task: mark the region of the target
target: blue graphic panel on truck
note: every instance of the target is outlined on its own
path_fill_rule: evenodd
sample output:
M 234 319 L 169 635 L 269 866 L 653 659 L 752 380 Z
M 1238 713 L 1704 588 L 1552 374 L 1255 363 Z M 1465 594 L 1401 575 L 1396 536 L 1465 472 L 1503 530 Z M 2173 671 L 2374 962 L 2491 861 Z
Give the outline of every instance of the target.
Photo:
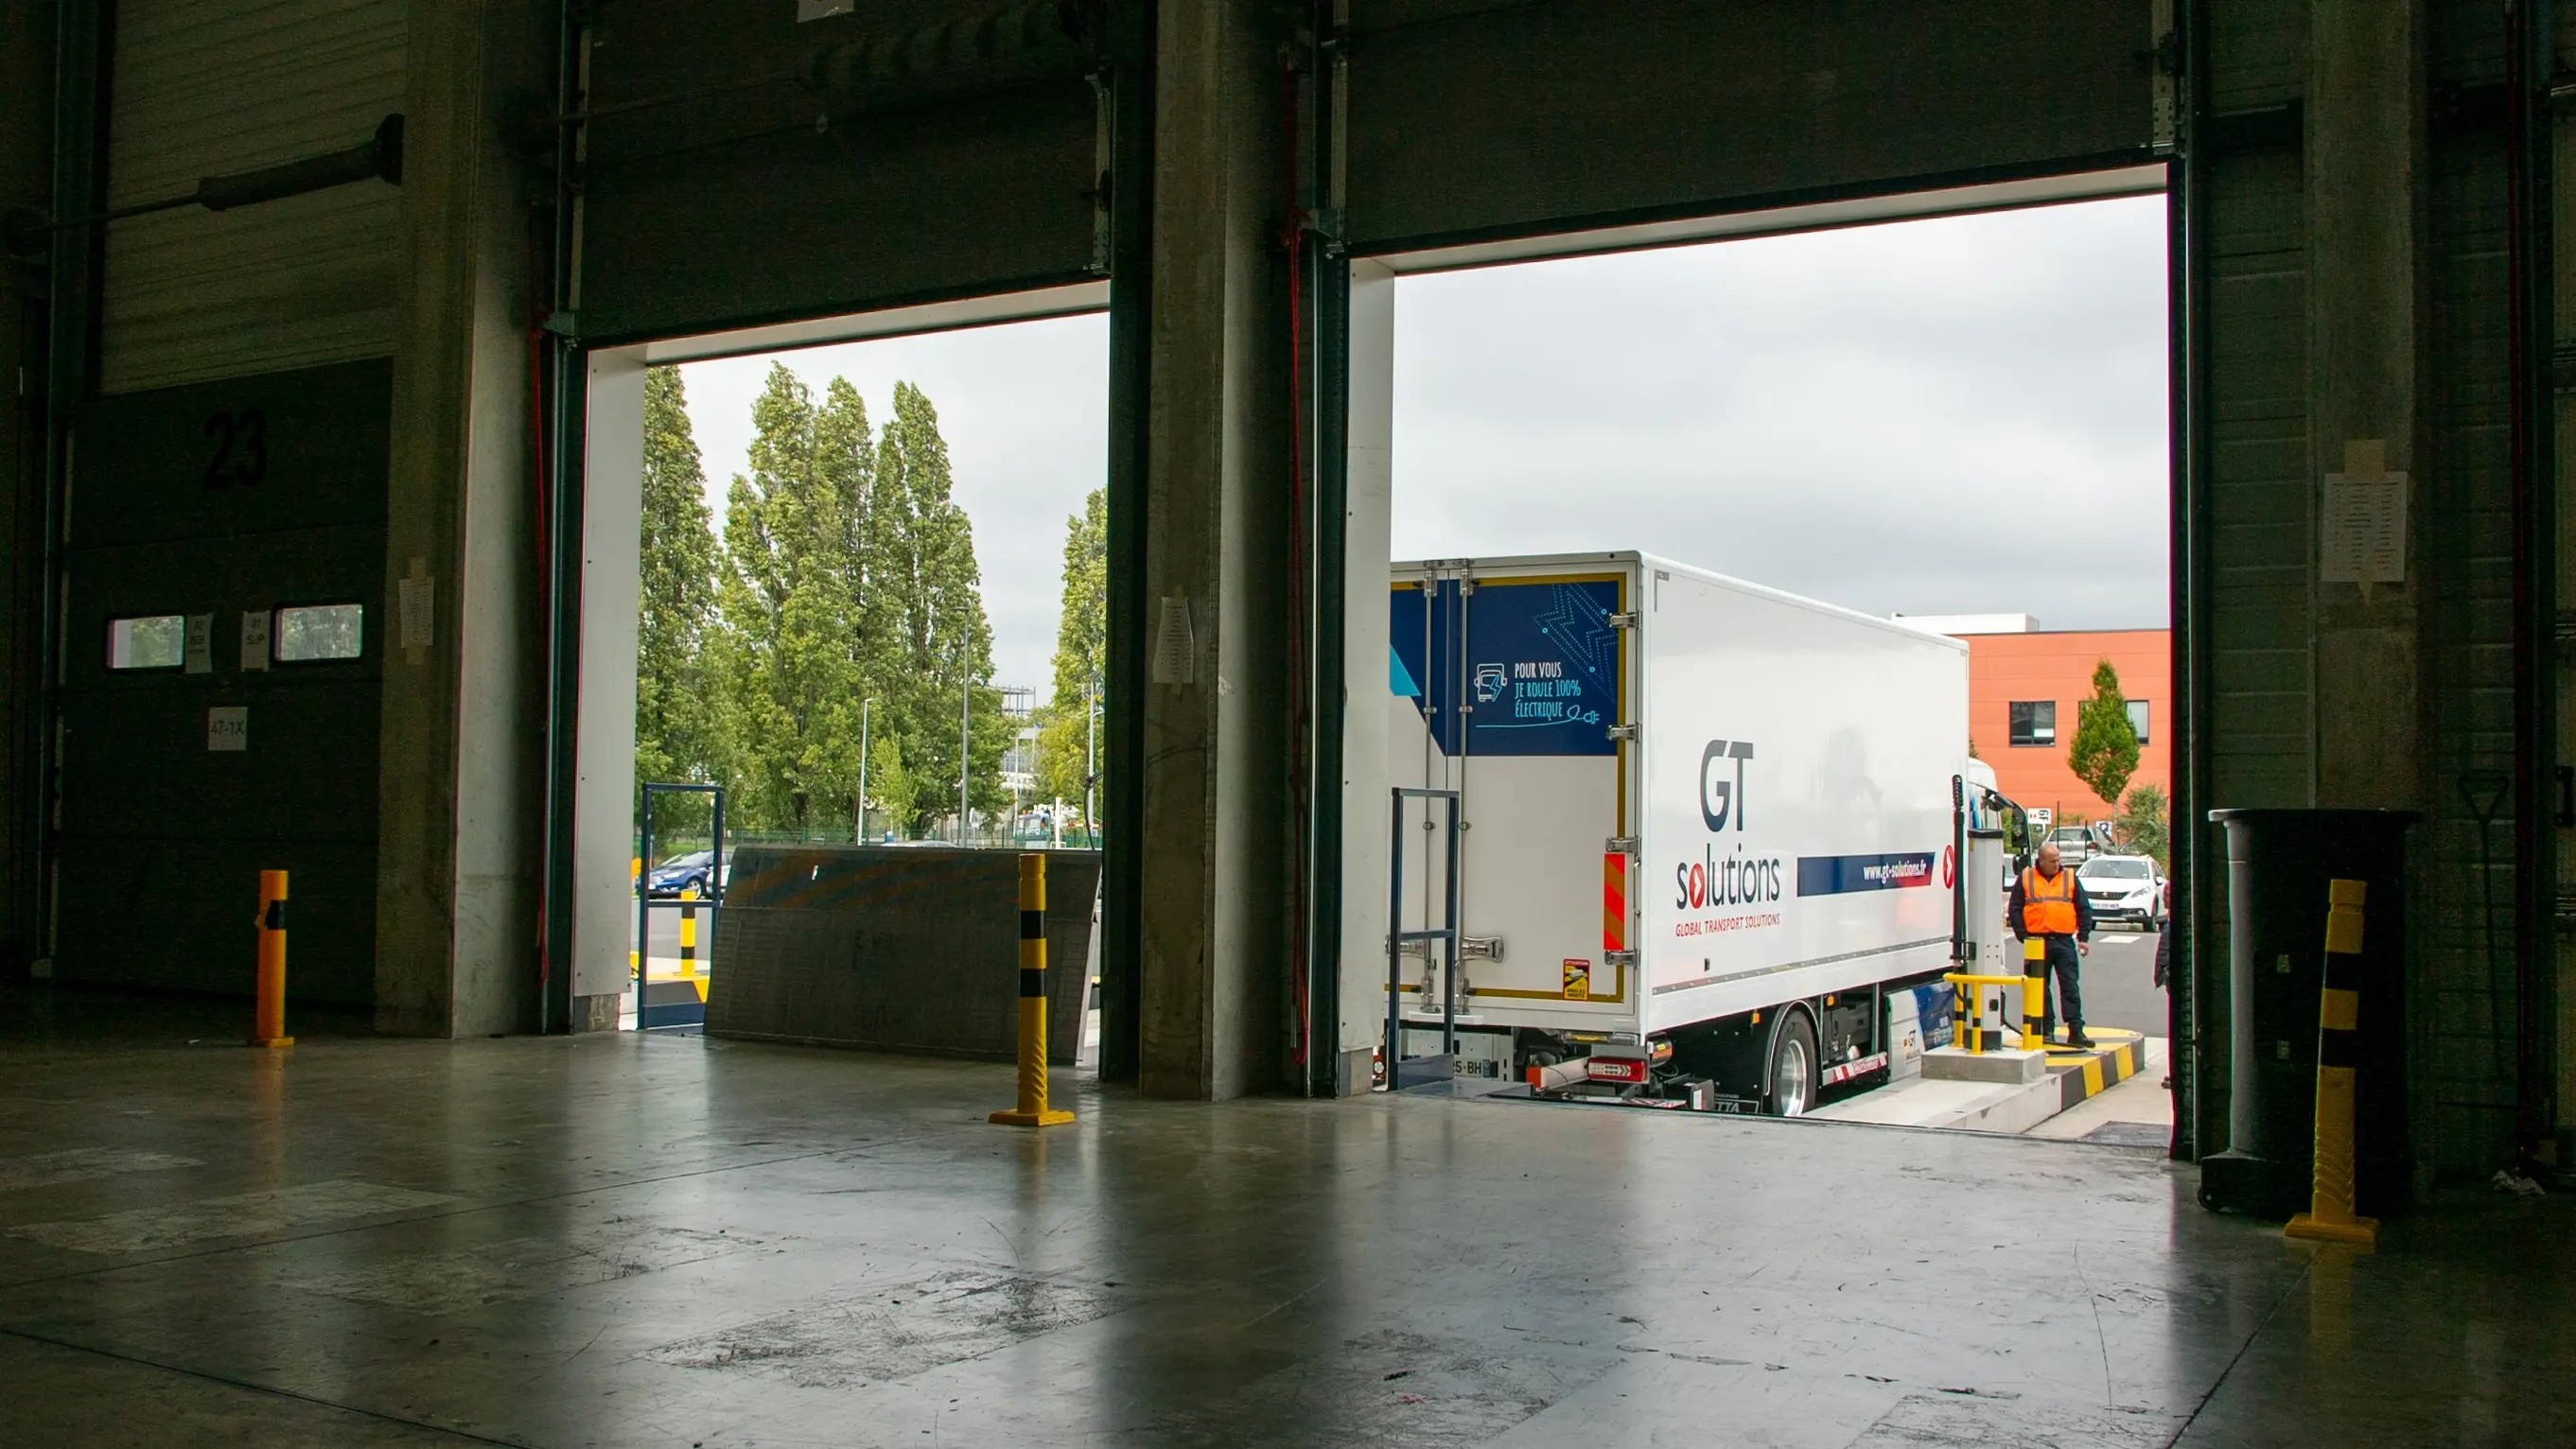
M 1458 724 L 1469 724 L 1465 753 L 1474 756 L 1611 756 L 1617 749 L 1607 732 L 1619 713 L 1620 642 L 1609 619 L 1620 603 L 1616 579 L 1574 581 L 1482 581 L 1462 596 L 1456 580 L 1399 585 L 1391 592 L 1391 687 L 1422 710 L 1440 751 L 1459 756 Z
M 1931 886 L 1936 881 L 1935 856 L 1930 852 L 1812 857 L 1800 857 L 1797 862 L 1797 895 L 1808 896 Z

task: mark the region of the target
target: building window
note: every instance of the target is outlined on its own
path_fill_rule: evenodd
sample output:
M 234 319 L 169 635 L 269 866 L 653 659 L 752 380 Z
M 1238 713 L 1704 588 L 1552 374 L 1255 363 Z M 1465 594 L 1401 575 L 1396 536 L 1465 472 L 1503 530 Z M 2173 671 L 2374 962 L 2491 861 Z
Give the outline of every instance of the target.
M 2150 743 L 2149 722 L 2149 703 L 2143 700 L 2130 700 L 2125 702 L 2128 720 L 2138 743 L 2143 746 Z
M 2053 746 L 2055 739 L 2055 701 L 2016 701 L 2009 704 L 2009 743 L 2014 746 Z
M 112 619 L 109 624 L 108 668 L 114 671 L 180 669 L 186 662 L 186 621 L 183 615 L 161 615 Z
M 364 606 L 359 603 L 280 608 L 276 615 L 274 658 L 281 663 L 291 663 L 357 659 L 362 655 Z

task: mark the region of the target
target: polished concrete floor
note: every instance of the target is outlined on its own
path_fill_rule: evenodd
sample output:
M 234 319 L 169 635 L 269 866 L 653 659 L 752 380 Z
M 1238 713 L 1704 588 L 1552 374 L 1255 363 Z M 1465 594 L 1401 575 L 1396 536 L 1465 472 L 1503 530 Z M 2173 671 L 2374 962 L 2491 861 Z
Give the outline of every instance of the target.
M 2193 1206 L 2191 1174 L 2144 1150 L 1816 1122 L 1777 1123 L 1462 1100 L 1173 1104 L 1078 1088 L 1079 1124 L 1036 1135 L 983 1122 L 1010 1094 L 1008 1069 L 687 1039 L 400 1041 L 309 1034 L 288 1054 L 243 1050 L 166 1012 L 51 1019 L 18 995 L 0 1052 L 0 1443 L 39 1445 L 1132 1445 L 2001 1446 L 2566 1445 L 2576 1437 L 2576 1215 L 2569 1202 L 2461 1193 L 2391 1230 L 2375 1256 L 2319 1250 Z

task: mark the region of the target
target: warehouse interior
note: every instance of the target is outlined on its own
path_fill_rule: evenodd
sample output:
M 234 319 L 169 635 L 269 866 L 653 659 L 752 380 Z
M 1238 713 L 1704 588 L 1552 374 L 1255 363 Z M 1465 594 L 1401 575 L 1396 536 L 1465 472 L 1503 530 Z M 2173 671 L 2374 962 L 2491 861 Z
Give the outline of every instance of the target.
M 698 1443 L 990 1441 L 1919 1444 L 2551 1443 L 2569 1418 L 2576 972 L 2561 936 L 2564 725 L 2558 147 L 2574 32 L 2529 0 L 2087 0 L 1885 16 L 1840 6 L 1576 0 L 756 0 L 468 0 L 52 0 L 0 13 L 0 166 L 14 406 L 0 449 L 8 602 L 0 612 L 0 1351 L 29 1442 Z M 1383 617 L 1391 287 L 1405 270 L 2150 192 L 2169 214 L 2177 961 L 2193 1005 L 2187 1100 L 2170 1155 L 1804 1123 L 1509 1107 L 1368 1092 L 1382 946 L 1362 892 L 1382 767 L 1336 715 Z M 614 535 L 630 531 L 642 366 L 687 356 L 1107 308 L 1110 628 L 1099 1064 L 1062 1129 L 1004 1129 L 1008 1067 L 617 1032 L 631 763 L 631 639 Z M 2366 1254 L 2197 1203 L 2234 1131 L 2229 868 L 2213 809 L 2414 811 L 2403 860 L 2405 1034 L 2394 1118 L 2411 1200 Z M 244 1049 L 259 871 L 294 874 L 294 1049 Z M 235 621 L 299 608 L 315 647 L 293 658 Z M 2346 510 L 2357 484 L 2397 503 L 2365 539 Z

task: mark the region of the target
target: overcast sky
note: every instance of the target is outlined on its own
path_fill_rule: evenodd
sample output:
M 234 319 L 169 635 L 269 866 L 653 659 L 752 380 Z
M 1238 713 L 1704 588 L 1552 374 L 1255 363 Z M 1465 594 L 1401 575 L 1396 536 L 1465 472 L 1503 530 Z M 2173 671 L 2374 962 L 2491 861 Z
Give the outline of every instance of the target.
M 2166 623 L 2164 201 L 2143 198 L 1402 279 L 1396 301 L 1395 555 L 1404 558 L 1635 548 L 1874 613 L 2024 612 L 2051 628 L 2160 627 Z M 1065 521 L 1105 473 L 1106 325 L 1098 316 L 817 349 L 784 358 L 818 393 L 833 374 L 850 377 L 881 422 L 897 378 L 919 383 L 938 407 L 960 501 L 973 521 L 1000 683 L 1048 685 Z M 720 519 L 724 484 L 741 468 L 765 358 L 689 364 L 688 398 Z

